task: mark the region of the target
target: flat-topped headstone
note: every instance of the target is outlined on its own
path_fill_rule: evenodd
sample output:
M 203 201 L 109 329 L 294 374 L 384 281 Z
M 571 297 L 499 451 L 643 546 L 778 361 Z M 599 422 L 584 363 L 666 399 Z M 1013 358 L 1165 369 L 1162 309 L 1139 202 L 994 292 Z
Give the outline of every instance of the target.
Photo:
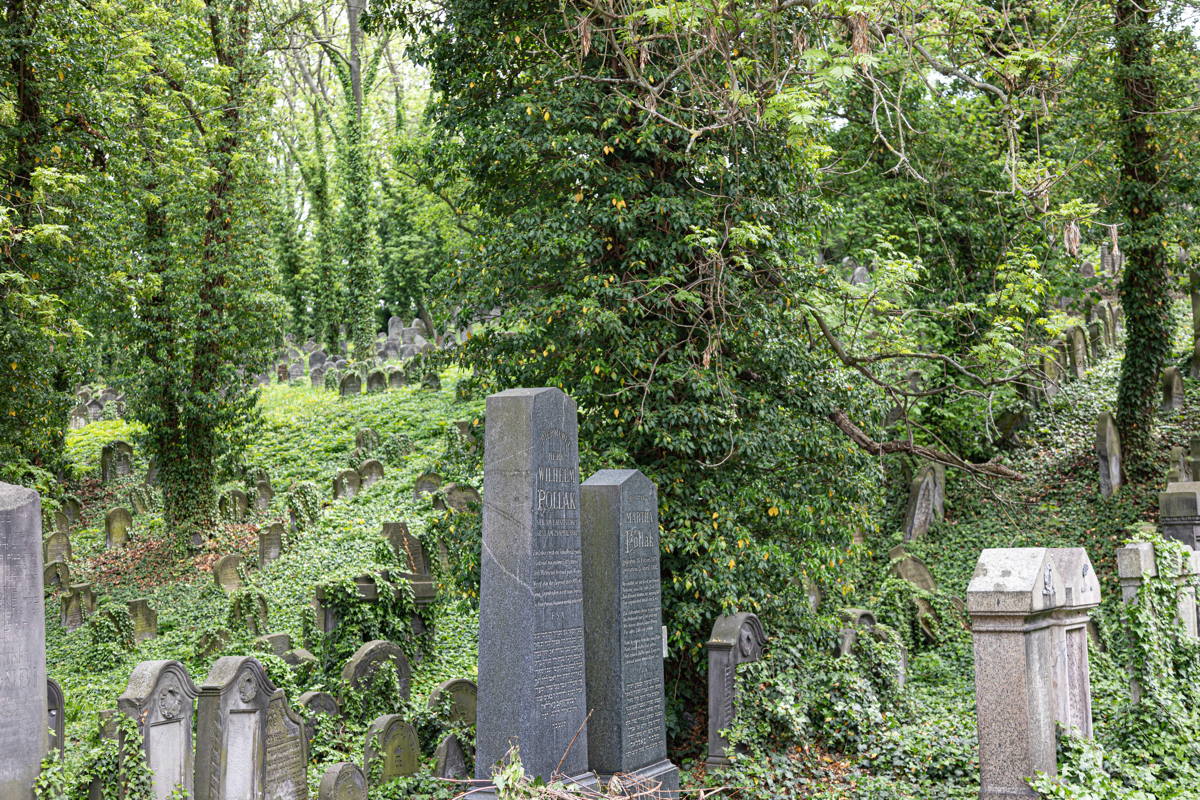
M 340 762 L 330 766 L 323 775 L 318 788 L 318 800 L 367 800 L 368 794 L 367 781 L 362 771 L 357 765 L 346 762 Z
M 1159 494 L 1159 521 L 1164 535 L 1182 542 L 1193 550 L 1200 549 L 1200 482 L 1186 481 L 1168 484 L 1166 491 Z
M 441 683 L 431 694 L 428 701 L 428 708 L 446 722 L 458 725 L 474 725 L 476 721 L 476 712 L 478 696 L 478 689 L 475 683 L 467 679 L 454 679 Z
M 267 709 L 276 690 L 256 658 L 241 656 L 225 656 L 216 660 L 199 691 L 197 710 L 194 799 L 199 800 L 259 800 L 265 796 Z
M 378 393 L 387 390 L 387 375 L 382 369 L 374 369 L 369 372 L 367 376 L 367 393 Z
M 1161 411 L 1174 411 L 1183 408 L 1184 390 L 1180 370 L 1176 367 L 1168 367 L 1163 372 L 1161 378 L 1161 384 L 1162 398 L 1160 407 Z
M 1110 412 L 1101 412 L 1097 420 L 1095 449 L 1098 461 L 1101 493 L 1108 498 L 1123 485 L 1121 448 L 1120 437 L 1114 420 Z
M 357 495 L 361 487 L 361 477 L 357 471 L 352 469 L 346 469 L 338 472 L 333 481 L 333 495 L 334 499 L 347 499 L 352 498 Z
M 220 557 L 213 566 L 214 581 L 227 593 L 234 593 L 242 587 L 242 580 L 239 573 L 242 562 L 242 556 L 235 554 L 231 554 Z
M 338 387 L 341 397 L 347 397 L 358 396 L 362 390 L 362 383 L 357 373 L 353 372 L 349 372 L 341 376 Z
M 41 760 L 47 751 L 47 684 L 45 648 L 41 508 L 39 495 L 33 490 L 0 482 L 0 598 L 0 698 L 4 698 L 4 712 L 0 717 L 0 797 L 4 800 L 32 800 L 34 782 L 39 777 Z
M 586 694 L 590 715 L 588 723 L 588 763 L 606 786 L 614 775 L 631 775 L 649 785 L 661 786 L 652 796 L 676 797 L 679 789 L 678 768 L 667 759 L 663 662 L 658 508 L 657 487 L 639 470 L 600 470 L 580 486 L 586 677 Z
M 109 509 L 105 516 L 105 543 L 106 549 L 115 549 L 123 547 L 128 544 L 132 522 L 132 516 L 129 510 L 123 507 Z
M 1157 576 L 1161 573 L 1169 576 L 1173 575 L 1179 587 L 1177 598 L 1177 618 L 1185 634 L 1194 640 L 1198 635 L 1196 596 L 1193 580 L 1200 571 L 1200 552 L 1188 550 L 1183 560 L 1171 564 L 1169 559 L 1160 558 L 1153 544 L 1146 542 L 1135 542 L 1117 549 L 1117 570 L 1122 592 L 1122 600 L 1128 604 L 1135 601 L 1142 586 L 1146 580 Z
M 152 795 L 155 800 L 169 800 L 178 786 L 192 796 L 194 771 L 193 736 L 193 705 L 198 692 L 185 667 L 178 661 L 143 661 L 133 669 L 126 688 L 118 700 L 118 710 L 131 718 L 137 723 L 147 764 L 152 776 Z
M 411 680 L 411 671 L 408 660 L 403 651 L 397 644 L 383 640 L 376 640 L 363 644 L 344 665 L 341 675 L 342 681 L 350 689 L 365 690 L 370 688 L 377 672 L 385 663 L 393 666 L 399 684 L 397 704 L 403 703 L 409 696 Z
M 490 780 L 492 768 L 517 742 L 527 774 L 548 779 L 557 773 L 590 785 L 595 781 L 588 776 L 581 548 L 576 403 L 558 388 L 513 389 L 489 396 L 486 403 L 483 527 L 480 603 L 479 678 L 476 778 Z
M 259 569 L 264 568 L 281 556 L 283 547 L 284 533 L 283 523 L 275 522 L 259 530 L 258 543 Z
M 425 472 L 418 476 L 414 483 L 414 498 L 419 500 L 423 494 L 435 494 L 442 484 L 443 480 L 441 476 L 432 472 Z
M 128 442 L 117 440 L 103 445 L 101 453 L 101 481 L 107 484 L 119 478 L 132 474 L 133 468 L 133 448 Z
M 1091 736 L 1092 728 L 1088 655 L 1088 611 L 1100 602 L 1099 582 L 1083 548 L 1009 548 L 983 550 L 967 591 L 967 607 L 972 621 L 982 800 L 1006 800 L 1038 797 L 1027 782 L 1039 772 L 1056 775 L 1057 725 L 1075 729 L 1084 736 Z
M 60 757 L 65 754 L 65 699 L 61 687 L 55 680 L 47 678 L 47 718 L 49 734 L 48 746 L 51 751 L 58 750 Z
M 361 485 L 361 489 L 365 490 L 376 483 L 384 477 L 384 468 L 382 463 L 376 459 L 367 459 L 358 466 L 357 471 L 360 477 Z
M 298 382 L 303 380 L 305 376 L 305 370 L 303 364 L 297 361 L 290 364 L 288 368 L 288 376 L 289 382 Z
M 365 738 L 363 772 L 369 777 L 377 770 L 380 784 L 386 783 L 392 779 L 415 774 L 419 768 L 421 755 L 419 741 L 415 729 L 398 714 L 380 716 L 370 725 Z
M 756 615 L 744 612 L 719 617 L 714 624 L 710 639 L 705 645 L 708 655 L 708 754 L 705 762 L 710 768 L 726 766 L 731 763 L 728 757 L 729 744 L 722 731 L 729 728 L 734 720 L 734 703 L 736 695 L 736 669 L 739 664 L 757 661 L 761 658 L 766 639 L 762 626 Z
M 56 530 L 47 537 L 43 546 L 43 557 L 46 564 L 57 561 L 66 562 L 70 561 L 72 553 L 71 541 L 68 533 L 62 530 Z
M 148 599 L 144 598 L 127 601 L 127 608 L 133 627 L 133 636 L 135 644 L 157 637 L 158 631 L 158 620 L 157 611 L 150 607 Z
M 1168 472 L 1167 483 L 1178 483 L 1192 480 L 1191 464 L 1187 456 L 1183 447 L 1177 446 L 1170 448 L 1168 460 Z

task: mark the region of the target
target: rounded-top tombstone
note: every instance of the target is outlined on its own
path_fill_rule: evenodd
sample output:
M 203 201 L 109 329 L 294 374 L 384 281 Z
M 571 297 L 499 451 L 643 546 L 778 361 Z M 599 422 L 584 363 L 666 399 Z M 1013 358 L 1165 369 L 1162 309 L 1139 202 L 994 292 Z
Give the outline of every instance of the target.
M 369 689 L 376 673 L 384 663 L 393 664 L 399 686 L 399 701 L 407 700 L 410 690 L 411 672 L 408 660 L 401 648 L 392 642 L 381 640 L 376 640 L 363 644 L 346 663 L 341 674 L 342 682 L 351 689 L 358 690 Z
M 382 784 L 395 778 L 415 774 L 419 768 L 421 755 L 419 741 L 415 729 L 398 714 L 380 716 L 370 726 L 365 737 L 364 756 L 364 772 L 370 776 L 374 762 L 379 761 L 379 777 Z
M 432 494 L 436 492 L 442 484 L 443 480 L 441 476 L 432 472 L 425 472 L 418 476 L 414 483 L 414 498 L 418 500 L 425 494 Z
M 108 510 L 105 516 L 106 542 L 106 548 L 111 549 L 123 547 L 128 543 L 130 529 L 132 525 L 132 516 L 127 508 L 119 507 Z
M 333 493 L 334 499 L 349 498 L 356 496 L 360 489 L 362 482 L 360 474 L 356 470 L 350 469 L 339 471 L 333 480 Z
M 216 561 L 213 567 L 213 573 L 215 581 L 225 592 L 232 593 L 241 588 L 242 583 L 239 571 L 242 561 L 242 556 L 235 554 L 230 554 L 222 557 Z
M 361 394 L 362 386 L 361 380 L 356 372 L 348 372 L 341 376 L 339 383 L 339 392 L 342 397 L 356 396 Z
M 479 506 L 482 502 L 482 498 L 477 490 L 470 486 L 454 483 L 444 486 L 442 494 L 446 506 L 456 511 L 465 512 Z
M 320 782 L 318 792 L 318 800 L 367 800 L 368 794 L 366 779 L 362 771 L 357 765 L 346 762 L 340 762 L 332 765 L 327 769 Z
M 178 785 L 191 797 L 193 791 L 193 704 L 199 692 L 184 666 L 178 660 L 143 661 L 134 668 L 124 691 L 118 699 L 118 710 L 134 720 L 142 737 L 142 747 L 152 774 L 152 789 L 154 800 L 168 800 Z
M 446 705 L 445 720 L 453 724 L 474 725 L 476 721 L 476 711 L 478 690 L 475 683 L 467 679 L 454 679 L 441 683 L 431 694 L 428 701 L 429 710 L 439 715 L 445 702 Z
M 357 471 L 361 480 L 361 489 L 365 490 L 383 478 L 384 474 L 384 468 L 382 463 L 376 459 L 367 459 L 358 466 Z
M 381 369 L 374 369 L 369 372 L 367 378 L 367 393 L 377 393 L 385 391 L 388 387 L 387 376 L 385 372 Z

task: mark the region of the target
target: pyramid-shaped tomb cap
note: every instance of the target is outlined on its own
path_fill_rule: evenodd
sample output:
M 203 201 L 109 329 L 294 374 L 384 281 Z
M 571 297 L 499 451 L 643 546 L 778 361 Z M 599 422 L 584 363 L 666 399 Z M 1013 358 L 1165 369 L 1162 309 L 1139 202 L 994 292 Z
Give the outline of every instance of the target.
M 998 548 L 984 550 L 981 554 L 967 592 L 968 612 L 975 614 L 1030 614 L 1057 608 L 1094 606 L 1099 602 L 1099 584 L 1087 554 L 1082 548 Z

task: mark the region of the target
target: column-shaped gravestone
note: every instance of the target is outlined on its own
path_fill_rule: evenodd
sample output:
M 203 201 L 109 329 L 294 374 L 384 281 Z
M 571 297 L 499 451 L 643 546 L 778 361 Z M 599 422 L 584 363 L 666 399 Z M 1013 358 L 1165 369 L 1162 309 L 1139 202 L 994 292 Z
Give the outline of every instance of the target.
M 1194 550 L 1200 545 L 1200 482 L 1169 483 L 1166 490 L 1159 495 L 1160 524 L 1164 535 L 1182 542 L 1188 547 Z
M 732 724 L 734 717 L 734 706 L 736 683 L 736 667 L 740 664 L 760 660 L 766 638 L 757 616 L 751 613 L 738 613 L 719 617 L 714 624 L 710 639 L 706 644 L 708 655 L 708 756 L 705 763 L 711 768 L 730 765 L 727 752 L 729 745 L 722 732 Z
M 4 712 L 0 717 L 0 800 L 30 800 L 33 796 L 33 785 L 40 772 L 40 763 L 47 750 L 47 685 L 46 680 L 41 517 L 40 499 L 36 491 L 0 482 L 0 698 L 4 698 Z
M 1110 412 L 1103 412 L 1098 416 L 1096 434 L 1096 450 L 1099 466 L 1100 486 L 1103 496 L 1109 497 L 1122 486 L 1121 452 L 1120 437 L 1114 420 Z
M 479 654 L 479 704 L 477 734 L 477 778 L 490 779 L 493 765 L 504 758 L 513 743 L 518 744 L 526 773 L 548 779 L 558 771 L 588 785 L 587 741 L 576 404 L 556 388 L 513 389 L 490 396 L 486 404 Z
M 601 470 L 581 485 L 581 523 L 588 709 L 588 752 L 590 766 L 605 784 L 616 774 L 629 774 L 647 788 L 662 785 L 656 796 L 676 797 L 679 787 L 678 769 L 666 757 L 663 666 L 662 662 L 660 560 L 656 486 L 638 470 Z M 623 778 L 621 785 L 633 785 Z
M 192 736 L 193 704 L 198 692 L 185 668 L 179 661 L 143 661 L 134 668 L 124 692 L 118 699 L 118 709 L 136 721 L 143 740 L 146 762 L 152 774 L 152 787 L 155 800 L 168 800 L 177 787 L 182 787 L 191 797 L 193 789 L 193 753 Z
M 1091 736 L 1091 707 L 1087 647 L 1088 610 L 1100 602 L 1099 584 L 1084 549 L 1012 548 L 983 550 L 966 594 L 974 642 L 976 697 L 981 777 L 980 800 L 1007 800 L 1038 797 L 1026 781 L 1037 773 L 1056 774 L 1056 723 Z

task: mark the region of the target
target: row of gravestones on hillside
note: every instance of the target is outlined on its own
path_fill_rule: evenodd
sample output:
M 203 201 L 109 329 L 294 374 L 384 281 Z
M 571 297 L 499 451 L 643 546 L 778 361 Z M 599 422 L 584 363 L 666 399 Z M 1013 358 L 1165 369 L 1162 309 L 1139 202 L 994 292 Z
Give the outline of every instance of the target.
M 81 428 L 92 422 L 100 420 L 104 418 L 106 410 L 110 410 L 119 418 L 125 414 L 125 396 L 110 387 L 98 391 L 86 386 L 77 388 L 75 394 L 77 403 L 72 409 L 69 415 L 69 428 L 74 429 Z
M 1103 412 L 1097 417 L 1095 448 L 1097 458 L 1101 493 L 1108 498 L 1123 485 L 1122 456 L 1122 446 L 1115 419 L 1110 412 Z M 1193 437 L 1190 443 L 1191 458 L 1185 458 L 1181 447 L 1171 448 L 1169 470 L 1167 478 L 1169 483 L 1190 481 L 1193 475 L 1200 475 L 1200 437 Z M 1177 411 L 1183 407 L 1184 391 L 1180 370 L 1176 367 L 1170 367 L 1163 371 L 1161 381 L 1162 393 L 1161 410 L 1165 412 Z

